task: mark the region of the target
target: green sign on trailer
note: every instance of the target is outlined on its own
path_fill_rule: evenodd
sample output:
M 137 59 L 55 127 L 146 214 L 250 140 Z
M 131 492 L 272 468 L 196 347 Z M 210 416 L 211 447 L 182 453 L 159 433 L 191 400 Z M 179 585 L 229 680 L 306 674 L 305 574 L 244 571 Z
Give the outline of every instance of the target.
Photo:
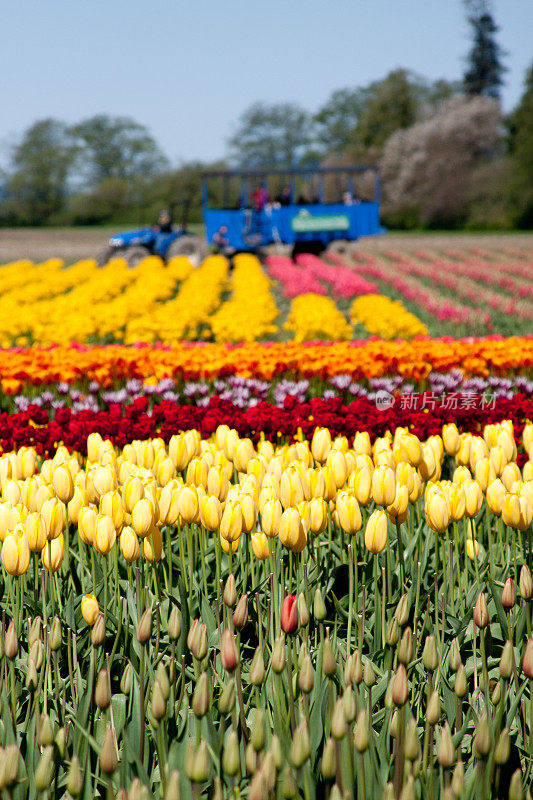
M 297 215 L 291 219 L 291 228 L 296 233 L 320 232 L 325 231 L 344 231 L 349 229 L 350 225 L 350 221 L 348 216 L 344 214 L 331 214 L 313 215 L 306 209 L 301 209 Z

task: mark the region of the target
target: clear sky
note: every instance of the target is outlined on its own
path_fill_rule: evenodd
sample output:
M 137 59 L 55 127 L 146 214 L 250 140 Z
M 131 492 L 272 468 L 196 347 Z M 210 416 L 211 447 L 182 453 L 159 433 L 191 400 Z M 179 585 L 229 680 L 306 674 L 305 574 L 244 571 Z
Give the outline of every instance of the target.
M 314 112 L 335 89 L 364 85 L 401 65 L 429 78 L 460 79 L 469 47 L 468 30 L 462 0 L 247 0 L 104 0 L 0 0 L 4 7 L 2 45 L 0 51 L 0 160 L 5 163 L 10 146 L 34 120 L 50 116 L 72 123 L 99 113 L 130 116 L 147 126 L 173 164 L 192 159 L 209 160 L 222 156 L 239 115 L 254 101 L 295 101 Z M 510 111 L 520 98 L 526 69 L 533 60 L 533 0 L 493 0 L 501 47 L 508 51 L 506 83 L 502 93 L 504 109 Z

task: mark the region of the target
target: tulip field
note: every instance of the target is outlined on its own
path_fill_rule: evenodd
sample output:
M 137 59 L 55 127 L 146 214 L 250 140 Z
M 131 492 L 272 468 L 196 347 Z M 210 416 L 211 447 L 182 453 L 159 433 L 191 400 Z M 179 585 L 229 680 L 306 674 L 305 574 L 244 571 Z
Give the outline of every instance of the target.
M 154 256 L 130 271 L 120 259 L 99 270 L 93 261 L 14 261 L 0 268 L 0 563 L 0 794 L 10 800 L 60 798 L 287 800 L 527 800 L 533 792 L 533 249 L 495 241 L 491 247 L 357 248 L 289 257 L 210 256 L 197 270 L 182 256 L 165 265 Z

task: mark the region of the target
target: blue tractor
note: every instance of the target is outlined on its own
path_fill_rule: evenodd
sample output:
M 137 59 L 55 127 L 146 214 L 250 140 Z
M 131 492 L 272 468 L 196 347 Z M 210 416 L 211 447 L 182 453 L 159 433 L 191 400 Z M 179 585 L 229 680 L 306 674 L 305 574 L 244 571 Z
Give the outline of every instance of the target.
M 106 264 L 110 259 L 121 257 L 125 259 L 130 267 L 134 267 L 145 258 L 150 255 L 159 255 L 165 262 L 178 255 L 185 255 L 197 267 L 208 254 L 209 250 L 206 243 L 202 238 L 188 233 L 185 220 L 180 226 L 173 226 L 169 212 L 161 211 L 157 225 L 132 231 L 128 231 L 115 234 L 109 239 L 108 245 L 98 258 L 100 265 Z
M 256 252 L 269 245 L 276 244 L 291 245 L 294 253 L 305 251 L 319 253 L 334 241 L 354 241 L 361 237 L 385 232 L 380 223 L 380 176 L 377 166 L 299 168 L 288 170 L 229 170 L 203 173 L 202 206 L 208 244 L 229 255 L 241 251 Z

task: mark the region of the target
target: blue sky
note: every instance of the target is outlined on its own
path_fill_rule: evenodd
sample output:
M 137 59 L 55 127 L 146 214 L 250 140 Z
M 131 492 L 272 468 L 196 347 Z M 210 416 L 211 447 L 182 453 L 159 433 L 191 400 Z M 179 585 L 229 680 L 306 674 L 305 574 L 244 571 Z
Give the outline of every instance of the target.
M 165 0 L 159 3 L 134 0 L 27 0 L 11 4 L 5 14 L 0 61 L 2 115 L 0 119 L 0 160 L 5 163 L 10 146 L 34 120 L 50 116 L 72 123 L 101 112 L 132 117 L 147 126 L 172 162 L 222 157 L 239 115 L 254 101 L 293 101 L 315 111 L 335 89 L 366 84 L 385 75 L 391 69 L 402 66 L 430 78 L 456 79 L 462 75 L 469 39 L 462 0 L 271 0 L 259 3 L 252 0 Z M 506 85 L 503 90 L 503 108 L 508 111 L 519 101 L 526 69 L 533 60 L 533 0 L 493 0 L 501 47 L 508 51 Z

